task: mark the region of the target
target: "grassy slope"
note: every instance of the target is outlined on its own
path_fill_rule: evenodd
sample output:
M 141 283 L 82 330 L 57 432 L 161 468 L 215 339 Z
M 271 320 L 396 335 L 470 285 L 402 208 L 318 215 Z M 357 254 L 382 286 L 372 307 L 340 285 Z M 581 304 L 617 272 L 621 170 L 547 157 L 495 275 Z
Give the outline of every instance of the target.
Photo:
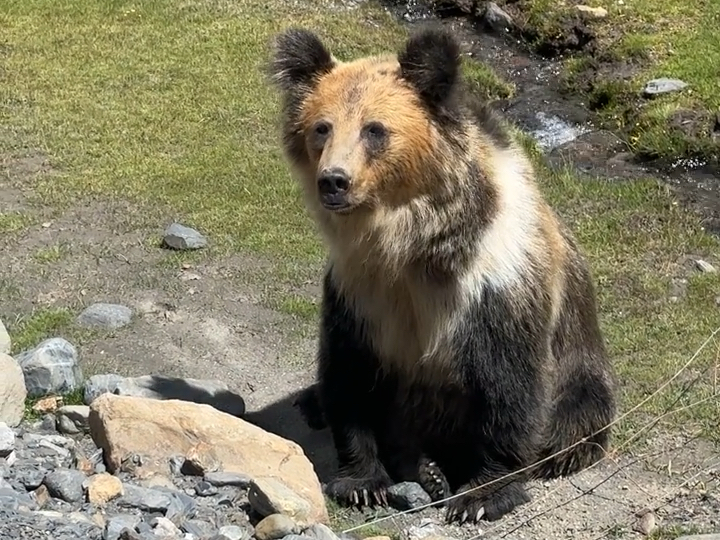
M 628 134 L 628 141 L 634 151 L 640 154 L 669 158 L 696 154 L 715 155 L 720 151 L 720 141 L 712 136 L 715 113 L 720 110 L 720 35 L 720 3 L 713 0 L 626 0 L 622 2 L 603 0 L 583 2 L 576 0 L 521 0 L 530 22 L 547 35 L 555 32 L 563 19 L 574 13 L 574 5 L 583 4 L 607 8 L 607 19 L 590 22 L 590 26 L 598 33 L 600 48 L 595 57 L 616 62 L 631 62 L 635 76 L 618 84 L 611 69 L 603 73 L 594 81 L 590 98 L 611 102 L 602 112 L 604 117 Z M 660 77 L 679 78 L 690 85 L 685 90 L 650 100 L 638 99 L 647 80 Z M 696 117 L 698 125 L 693 131 L 677 129 L 677 116 L 683 113 L 683 121 L 690 117 Z M 570 59 L 568 69 L 575 71 L 587 69 L 587 61 Z
M 0 153 L 6 156 L 37 146 L 48 152 L 59 173 L 40 177 L 35 189 L 44 203 L 59 204 L 80 196 L 132 198 L 144 210 L 161 203 L 214 238 L 221 251 L 255 250 L 281 261 L 318 262 L 324 250 L 303 210 L 280 153 L 276 128 L 276 103 L 260 72 L 270 35 L 292 22 L 317 28 L 340 57 L 377 51 L 400 43 L 404 32 L 371 5 L 354 11 L 330 10 L 315 1 L 312 8 L 276 1 L 261 5 L 250 0 L 160 1 L 146 3 L 63 0 L 7 0 L 0 7 L 4 43 L 0 50 L 4 81 L 0 90 L 4 128 L 0 132 Z M 717 254 L 718 244 L 703 233 L 693 218 L 680 210 L 664 189 L 652 182 L 614 183 L 543 171 L 543 187 L 576 232 L 591 261 L 597 281 L 604 328 L 622 380 L 625 410 L 649 394 L 686 361 L 719 321 L 714 300 L 720 285 L 717 275 L 697 274 L 685 258 Z M 40 313 L 20 319 L 13 329 L 15 342 L 29 344 L 69 326 L 68 313 Z M 486 95 L 506 95 L 513 90 L 482 67 L 466 65 L 466 72 Z M 707 403 L 680 417 L 710 427 L 719 412 L 717 404 Z M 281 308 L 307 318 L 315 317 L 316 305 L 290 296 L 278 302 Z M 663 411 L 681 392 L 676 385 L 643 408 L 650 415 Z M 714 392 L 712 371 L 681 400 L 686 404 Z M 671 303 L 668 291 L 672 277 L 688 277 L 688 295 Z M 23 229 L 23 215 L 0 213 L 0 230 Z M 696 361 L 702 368 L 715 365 L 715 345 Z M 622 431 L 628 433 L 642 421 L 634 415 Z M 197 257 L 219 254 L 212 250 Z

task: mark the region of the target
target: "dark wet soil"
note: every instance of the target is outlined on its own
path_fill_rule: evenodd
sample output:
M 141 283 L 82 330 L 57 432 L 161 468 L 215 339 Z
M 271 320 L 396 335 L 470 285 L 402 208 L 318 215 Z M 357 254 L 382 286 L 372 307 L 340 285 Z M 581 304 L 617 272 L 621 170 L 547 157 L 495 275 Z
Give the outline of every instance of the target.
M 698 213 L 705 229 L 720 236 L 720 167 L 697 160 L 644 160 L 635 156 L 619 135 L 602 127 L 597 115 L 593 112 L 594 104 L 588 103 L 578 94 L 571 93 L 562 82 L 559 53 L 573 48 L 571 43 L 560 44 L 548 54 L 528 44 L 528 35 L 494 32 L 479 18 L 439 3 L 435 12 L 427 0 L 382 0 L 387 8 L 410 28 L 435 25 L 451 28 L 461 41 L 467 53 L 490 66 L 502 77 L 516 85 L 516 94 L 510 99 L 494 102 L 498 109 L 520 128 L 533 134 L 538 140 L 551 166 L 571 164 L 583 173 L 619 181 L 655 177 L 669 185 L 681 203 Z M 592 40 L 586 40 L 579 48 L 592 46 Z M 476 4 L 468 0 L 472 12 Z M 567 32 L 576 32 L 573 25 Z

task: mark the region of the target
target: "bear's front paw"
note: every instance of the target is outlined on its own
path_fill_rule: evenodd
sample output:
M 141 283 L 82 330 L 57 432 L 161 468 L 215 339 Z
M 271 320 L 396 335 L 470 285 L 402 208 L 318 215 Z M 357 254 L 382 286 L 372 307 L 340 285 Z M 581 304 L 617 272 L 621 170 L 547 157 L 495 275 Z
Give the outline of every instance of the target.
M 435 502 L 442 500 L 449 496 L 451 492 L 449 484 L 444 474 L 437 463 L 427 458 L 422 458 L 420 461 L 418 475 L 418 482 L 421 486 L 430 496 L 432 501 Z
M 385 507 L 389 506 L 387 498 L 387 489 L 391 484 L 389 479 L 381 477 L 369 477 L 364 478 L 342 477 L 332 480 L 326 487 L 326 494 L 338 502 L 347 506 L 368 507 L 376 505 Z
M 462 524 L 467 521 L 476 522 L 481 520 L 492 521 L 499 519 L 519 506 L 530 501 L 530 497 L 522 483 L 512 483 L 495 492 L 488 494 L 486 490 L 476 493 L 471 491 L 466 494 L 449 501 L 445 519 L 449 523 L 456 521 Z M 458 489 L 459 494 L 470 488 Z

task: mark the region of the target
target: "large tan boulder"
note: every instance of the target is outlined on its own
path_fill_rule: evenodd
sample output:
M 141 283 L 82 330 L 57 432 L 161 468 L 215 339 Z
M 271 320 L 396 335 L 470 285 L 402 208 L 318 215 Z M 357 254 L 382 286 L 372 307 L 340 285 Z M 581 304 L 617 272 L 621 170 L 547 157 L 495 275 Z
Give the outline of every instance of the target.
M 24 376 L 21 367 L 15 359 L 5 354 L 0 352 L 0 422 L 4 422 L 11 427 L 17 426 L 21 421 L 23 417 L 27 393 L 25 385 Z
M 0 354 L 5 354 L 9 355 L 11 351 L 11 340 L 9 335 L 2 321 L 0 319 Z
M 262 483 L 270 479 L 280 482 L 307 504 L 295 505 L 303 511 L 291 516 L 299 526 L 328 522 L 328 516 L 322 489 L 313 466 L 299 445 L 207 405 L 177 400 L 156 400 L 148 398 L 124 396 L 106 393 L 95 399 L 90 406 L 89 422 L 91 435 L 96 444 L 104 450 L 106 462 L 111 473 L 117 471 L 125 459 L 134 454 L 141 456 L 140 465 L 134 465 L 133 473 L 141 477 L 156 474 L 170 474 L 170 457 L 181 455 L 197 461 L 204 448 L 210 454 L 203 459 L 214 464 L 213 469 L 244 474 Z

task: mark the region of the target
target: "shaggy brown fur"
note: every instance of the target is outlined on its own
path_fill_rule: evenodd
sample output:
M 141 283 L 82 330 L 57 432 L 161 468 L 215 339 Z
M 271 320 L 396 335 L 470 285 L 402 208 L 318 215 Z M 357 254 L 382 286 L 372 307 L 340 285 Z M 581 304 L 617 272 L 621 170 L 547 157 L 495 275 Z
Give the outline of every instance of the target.
M 314 34 L 293 28 L 279 36 L 271 72 L 284 97 L 284 148 L 304 188 L 306 201 L 329 246 L 330 260 L 324 284 L 317 394 L 306 394 L 303 403 L 322 415 L 333 432 L 342 474 L 328 485 L 328 493 L 342 501 L 384 500 L 384 490 L 396 480 L 420 480 L 435 499 L 494 482 L 448 502 L 449 519 L 496 519 L 528 499 L 523 480 L 533 476 L 550 477 L 573 473 L 601 458 L 609 442 L 608 424 L 614 416 L 613 374 L 599 329 L 590 272 L 572 236 L 540 195 L 530 161 L 485 106 L 474 101 L 464 89 L 459 73 L 459 47 L 449 34 L 429 30 L 410 38 L 400 55 L 384 55 L 343 63 L 332 57 Z M 587 437 L 589 441 L 532 469 L 531 473 L 498 479 Z

